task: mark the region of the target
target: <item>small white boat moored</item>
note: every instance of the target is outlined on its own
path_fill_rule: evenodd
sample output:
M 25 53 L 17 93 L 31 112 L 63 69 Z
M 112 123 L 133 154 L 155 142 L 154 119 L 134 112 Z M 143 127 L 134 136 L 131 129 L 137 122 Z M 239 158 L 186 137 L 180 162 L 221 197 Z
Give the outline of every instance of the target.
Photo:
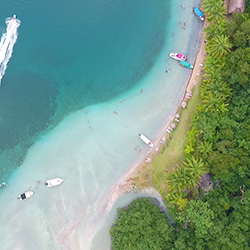
M 169 56 L 174 59 L 177 60 L 182 61 L 186 61 L 187 60 L 187 56 L 184 55 L 180 53 L 170 53 Z
M 143 134 L 139 134 L 140 139 L 150 147 L 153 147 L 153 143 L 144 135 Z
M 56 186 L 61 184 L 64 180 L 60 178 L 55 178 L 53 179 L 52 179 L 45 181 L 45 186 L 50 187 Z
M 19 195 L 17 198 L 17 199 L 24 200 L 29 198 L 34 195 L 34 191 L 28 191 L 24 193 Z

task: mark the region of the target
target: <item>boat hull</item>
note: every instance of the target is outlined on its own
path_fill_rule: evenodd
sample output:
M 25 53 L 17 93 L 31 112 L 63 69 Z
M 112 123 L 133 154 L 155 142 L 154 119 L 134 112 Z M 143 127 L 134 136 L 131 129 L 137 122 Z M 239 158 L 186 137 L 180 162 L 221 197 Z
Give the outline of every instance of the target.
M 152 142 L 144 135 L 143 134 L 139 134 L 140 139 L 146 144 L 150 147 L 153 147 L 154 146 Z
M 47 187 L 51 187 L 60 185 L 64 180 L 60 178 L 55 178 L 53 179 L 52 179 L 45 181 L 45 186 Z
M 22 200 L 28 199 L 29 198 L 33 196 L 34 195 L 34 191 L 28 191 L 24 193 L 19 195 L 17 198 L 17 199 Z
M 186 61 L 187 60 L 187 56 L 184 55 L 180 53 L 170 53 L 169 56 L 173 59 L 181 61 Z
M 192 65 L 189 63 L 185 61 L 180 61 L 179 64 L 184 67 L 191 69 L 193 69 L 193 65 Z
M 197 8 L 193 8 L 193 11 L 196 16 L 202 21 L 204 21 L 204 15 L 200 10 L 200 9 L 196 7 Z

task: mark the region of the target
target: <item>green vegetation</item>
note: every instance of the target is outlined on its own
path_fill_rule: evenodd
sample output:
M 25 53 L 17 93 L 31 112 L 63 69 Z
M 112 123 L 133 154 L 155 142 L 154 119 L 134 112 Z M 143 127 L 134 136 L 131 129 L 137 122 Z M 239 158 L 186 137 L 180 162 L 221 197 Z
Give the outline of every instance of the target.
M 200 181 L 200 179 L 203 175 L 205 173 L 205 169 L 204 164 L 201 159 L 197 159 L 192 156 L 192 158 L 187 160 L 186 162 L 183 162 L 181 166 L 176 165 L 178 166 L 173 170 L 173 172 L 168 173 L 167 178 L 167 183 L 168 189 L 170 192 L 166 197 L 169 202 L 169 205 L 174 204 L 172 205 L 177 205 L 180 210 L 181 210 L 185 209 L 188 203 L 186 198 L 187 194 L 188 193 L 192 192 L 196 187 Z
M 159 157 L 155 157 L 150 167 L 151 172 L 154 186 L 161 194 L 164 200 L 168 192 L 166 180 L 166 171 L 171 171 L 176 165 L 180 165 L 184 161 L 185 157 L 184 151 L 186 142 L 187 133 L 190 129 L 191 116 L 193 115 L 195 108 L 200 102 L 200 98 L 198 93 L 200 88 L 197 85 L 193 91 L 194 96 L 190 99 L 186 108 L 178 111 L 181 111 L 180 123 L 174 131 L 173 133 L 173 137 L 167 144 L 159 153 Z
M 132 203 L 129 207 L 124 210 L 119 208 L 118 213 L 119 217 L 116 221 L 115 226 L 111 228 L 110 233 L 111 237 L 113 237 L 112 246 L 113 249 L 120 250 L 128 249 L 131 250 L 152 250 L 169 249 L 173 247 L 174 229 L 169 224 L 165 213 L 160 213 L 158 207 L 152 203 L 151 199 L 140 198 L 132 202 Z
M 171 216 L 176 225 L 167 229 L 169 238 L 164 246 L 154 243 L 154 247 L 136 248 L 140 249 L 165 249 L 192 250 L 196 249 L 231 250 L 250 249 L 250 112 L 250 17 L 248 12 L 235 14 L 226 20 L 224 1 L 220 0 L 204 0 L 202 6 L 210 24 L 205 30 L 207 42 L 206 49 L 208 55 L 204 68 L 204 72 L 200 93 L 201 102 L 191 120 L 191 126 L 187 136 L 185 148 L 178 152 L 177 157 L 171 159 L 171 165 L 161 163 L 160 167 L 155 170 L 160 181 L 154 183 L 155 187 L 167 196 L 166 202 L 171 211 Z M 198 186 L 205 169 L 211 179 L 209 182 L 211 187 L 208 192 L 203 186 Z M 124 209 L 123 221 L 129 220 L 130 216 Z M 139 205 L 133 212 L 134 216 L 142 210 Z M 144 239 L 139 236 L 137 244 L 142 244 Z M 118 237 L 124 237 L 126 230 Z M 179 134 L 177 129 L 173 138 Z M 116 235 L 112 234 L 114 241 L 116 241 Z M 112 249 L 120 249 L 114 245 Z M 144 223 L 143 219 L 137 223 Z M 152 215 L 153 220 L 157 215 Z M 129 237 L 126 242 L 131 242 Z M 122 249 L 134 249 L 126 247 Z M 161 238 L 165 239 L 165 235 Z

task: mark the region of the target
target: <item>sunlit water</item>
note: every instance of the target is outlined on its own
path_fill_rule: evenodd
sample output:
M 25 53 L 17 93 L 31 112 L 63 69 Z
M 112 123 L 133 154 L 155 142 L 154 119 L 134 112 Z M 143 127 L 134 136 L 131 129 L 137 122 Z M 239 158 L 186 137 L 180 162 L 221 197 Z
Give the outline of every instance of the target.
M 188 62 L 193 63 L 199 46 L 202 25 L 192 12 L 192 7 L 198 5 L 198 0 L 177 2 L 173 1 L 120 1 L 75 1 L 70 2 L 62 1 L 54 6 L 50 1 L 24 3 L 18 2 L 15 7 L 10 3 L 0 10 L 0 20 L 15 12 L 22 23 L 18 30 L 19 35 L 0 88 L 0 128 L 1 133 L 0 152 L 0 164 L 3 181 L 8 180 L 9 186 L 0 190 L 1 213 L 0 222 L 0 235 L 1 249 L 98 249 L 102 245 L 109 250 L 110 242 L 107 232 L 105 237 L 97 237 L 106 223 L 111 224 L 108 215 L 114 201 L 109 199 L 113 186 L 126 170 L 144 158 L 149 149 L 137 136 L 142 132 L 154 142 L 165 123 L 171 119 L 184 94 L 186 84 L 191 71 L 179 66 L 177 62 L 171 59 L 166 60 L 170 52 L 181 52 L 189 56 Z M 50 189 L 43 186 L 44 180 L 59 176 L 65 180 L 62 185 Z M 30 189 L 36 194 L 28 200 L 22 202 L 16 199 L 17 195 Z M 178 27 L 186 21 L 186 30 Z M 180 3 L 187 7 L 182 10 Z M 1 29 L 6 29 L 3 22 Z

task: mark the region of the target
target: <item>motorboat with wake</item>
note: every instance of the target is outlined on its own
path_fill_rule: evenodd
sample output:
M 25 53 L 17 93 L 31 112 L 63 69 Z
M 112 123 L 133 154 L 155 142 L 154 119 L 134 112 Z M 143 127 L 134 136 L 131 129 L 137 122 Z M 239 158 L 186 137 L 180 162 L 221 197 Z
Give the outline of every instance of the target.
M 180 61 L 179 64 L 184 67 L 191 69 L 193 69 L 193 65 L 192 65 L 189 63 L 185 61 Z
M 196 16 L 202 21 L 204 21 L 204 15 L 199 8 L 195 7 L 197 8 L 193 8 L 193 11 Z
M 33 196 L 34 195 L 34 191 L 28 191 L 24 193 L 19 195 L 17 198 L 17 199 L 24 200 L 29 198 Z
M 12 18 L 12 19 L 16 19 L 16 15 L 14 14 Z
M 153 147 L 153 143 L 144 135 L 143 134 L 139 134 L 140 139 L 150 147 Z
M 169 56 L 174 59 L 177 60 L 182 61 L 186 61 L 187 60 L 187 56 L 184 55 L 180 53 L 170 53 Z
M 60 178 L 56 178 L 52 179 L 45 181 L 45 186 L 47 187 L 51 187 L 56 186 L 61 184 L 64 180 Z

